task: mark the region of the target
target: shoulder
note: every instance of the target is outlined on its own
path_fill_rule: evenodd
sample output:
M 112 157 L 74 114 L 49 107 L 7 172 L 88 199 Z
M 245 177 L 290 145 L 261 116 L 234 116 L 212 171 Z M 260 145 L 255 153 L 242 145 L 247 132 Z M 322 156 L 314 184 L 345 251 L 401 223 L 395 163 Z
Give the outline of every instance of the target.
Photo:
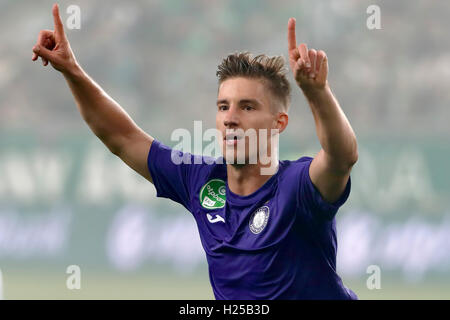
M 308 172 L 309 165 L 313 158 L 307 156 L 303 156 L 295 160 L 280 160 L 279 181 L 279 185 L 281 185 L 284 190 L 287 188 L 292 190 L 296 190 L 299 186 L 299 182 L 305 180 L 305 172 Z
M 280 161 L 281 164 L 284 172 L 292 173 L 292 171 L 298 171 L 302 170 L 306 167 L 309 167 L 310 163 L 312 162 L 313 158 L 308 156 L 303 156 L 296 160 L 284 160 Z
M 170 157 L 171 162 L 175 165 L 188 165 L 185 167 L 196 166 L 202 166 L 206 165 L 210 167 L 224 163 L 223 157 L 214 158 L 216 157 L 192 154 L 191 152 L 186 152 L 169 146 L 155 139 L 151 145 L 150 154 L 154 154 L 155 156 L 164 154 Z
M 307 156 L 303 156 L 295 160 L 284 160 L 280 161 L 280 168 L 279 183 L 285 188 L 289 188 L 293 190 L 299 189 L 300 185 L 306 181 L 309 177 L 309 167 L 313 159 L 312 157 Z

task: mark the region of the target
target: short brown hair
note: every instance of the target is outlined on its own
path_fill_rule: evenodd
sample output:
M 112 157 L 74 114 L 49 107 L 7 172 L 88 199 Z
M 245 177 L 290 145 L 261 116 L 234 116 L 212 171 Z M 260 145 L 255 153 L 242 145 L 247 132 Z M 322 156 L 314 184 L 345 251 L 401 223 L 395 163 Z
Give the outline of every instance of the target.
M 219 79 L 219 86 L 227 79 L 239 76 L 256 79 L 264 79 L 267 86 L 274 96 L 281 101 L 283 111 L 287 112 L 289 108 L 291 100 L 291 88 L 286 76 L 288 71 L 285 67 L 285 58 L 282 56 L 274 56 L 270 57 L 264 54 L 261 54 L 253 57 L 251 53 L 246 51 L 247 52 L 238 52 L 228 55 L 218 67 L 216 75 Z

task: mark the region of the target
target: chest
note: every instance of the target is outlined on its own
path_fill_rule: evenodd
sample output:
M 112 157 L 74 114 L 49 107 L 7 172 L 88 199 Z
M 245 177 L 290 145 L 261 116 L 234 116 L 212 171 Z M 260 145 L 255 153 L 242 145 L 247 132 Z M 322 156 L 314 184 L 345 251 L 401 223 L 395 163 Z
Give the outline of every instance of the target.
M 194 197 L 194 214 L 203 244 L 207 250 L 217 250 L 229 248 L 250 251 L 262 249 L 276 244 L 284 238 L 291 228 L 295 221 L 296 201 L 286 201 L 285 197 L 280 197 L 279 193 L 277 188 L 266 194 L 247 203 L 237 203 L 230 201 L 226 198 L 226 189 L 221 195 L 220 188 L 205 188 Z

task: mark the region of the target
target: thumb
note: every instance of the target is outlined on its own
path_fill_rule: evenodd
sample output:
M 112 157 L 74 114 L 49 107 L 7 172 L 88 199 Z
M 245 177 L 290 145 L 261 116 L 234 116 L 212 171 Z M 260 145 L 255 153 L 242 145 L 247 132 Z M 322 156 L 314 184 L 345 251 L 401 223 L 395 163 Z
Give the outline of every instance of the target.
M 51 50 L 49 50 L 46 48 L 40 45 L 37 45 L 33 47 L 33 51 L 36 55 L 48 60 L 48 61 L 53 62 L 54 60 L 54 56 Z

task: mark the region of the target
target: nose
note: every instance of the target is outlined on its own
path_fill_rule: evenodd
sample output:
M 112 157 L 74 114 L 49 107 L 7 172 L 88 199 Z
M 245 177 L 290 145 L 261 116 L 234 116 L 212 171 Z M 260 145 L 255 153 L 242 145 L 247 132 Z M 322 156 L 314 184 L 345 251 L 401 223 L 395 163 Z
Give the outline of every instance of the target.
M 226 111 L 226 114 L 224 118 L 224 126 L 228 128 L 230 128 L 237 127 L 239 124 L 239 118 L 237 113 L 237 109 L 233 106 L 229 106 L 231 107 Z

